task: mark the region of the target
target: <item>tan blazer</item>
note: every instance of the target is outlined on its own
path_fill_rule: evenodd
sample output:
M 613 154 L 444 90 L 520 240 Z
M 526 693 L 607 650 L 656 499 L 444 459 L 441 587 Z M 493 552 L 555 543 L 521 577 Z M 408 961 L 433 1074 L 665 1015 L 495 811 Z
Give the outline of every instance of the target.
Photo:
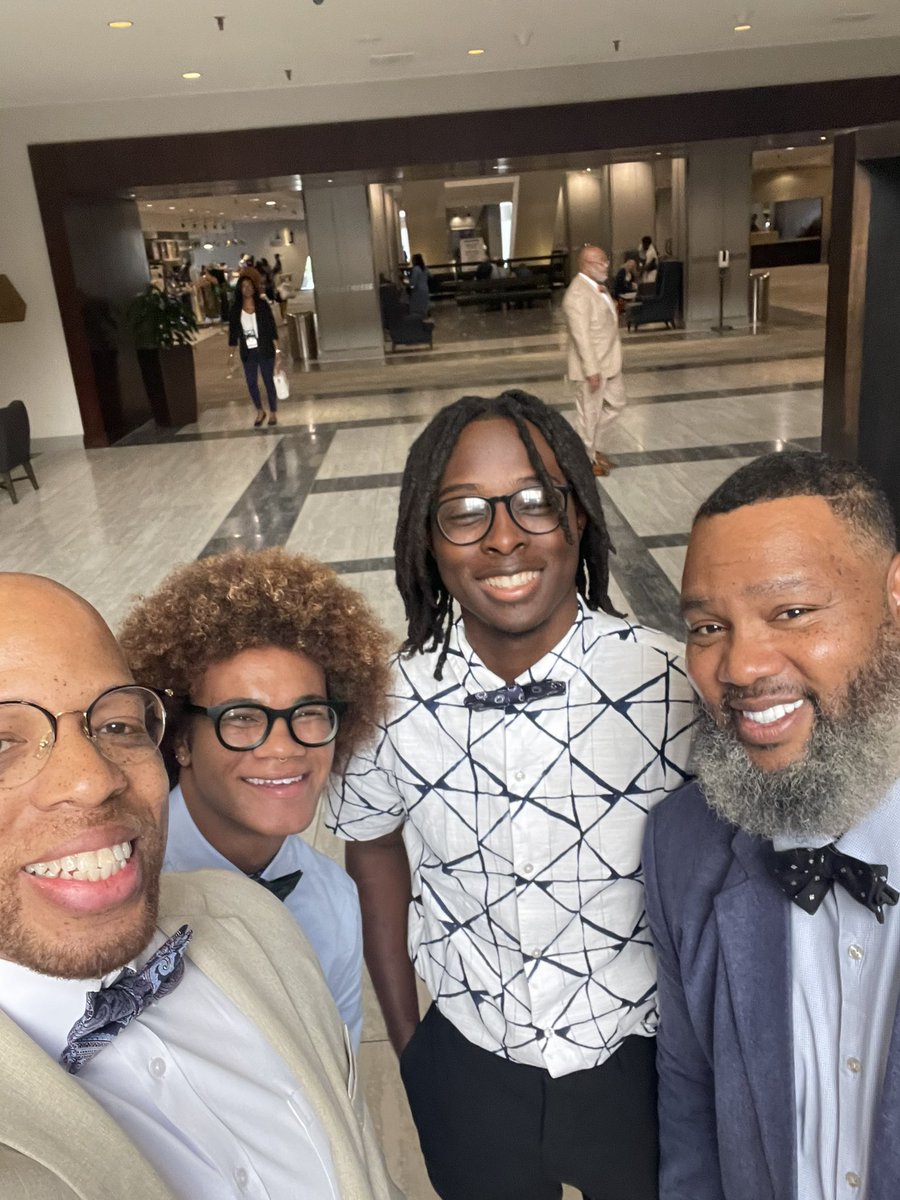
M 563 303 L 563 309 L 569 332 L 567 378 L 573 381 L 580 381 L 598 373 L 604 381 L 622 371 L 622 355 L 617 310 L 587 279 L 578 273 L 572 281 L 566 291 Z
M 293 1071 L 329 1136 L 341 1200 L 404 1200 L 388 1177 L 343 1035 L 343 1029 L 314 953 L 291 915 L 264 889 L 228 871 L 163 874 L 159 926 L 169 935 L 186 921 L 193 930 L 188 956 L 253 1021 Z M 176 1200 L 138 1149 L 81 1086 L 4 1015 L 0 1013 L 0 1198 L 11 1200 Z

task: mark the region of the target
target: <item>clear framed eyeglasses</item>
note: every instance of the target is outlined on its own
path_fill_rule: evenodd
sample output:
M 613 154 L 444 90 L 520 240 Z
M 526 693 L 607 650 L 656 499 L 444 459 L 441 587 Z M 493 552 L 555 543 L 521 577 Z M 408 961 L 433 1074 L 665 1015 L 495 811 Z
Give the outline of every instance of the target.
M 523 531 L 538 535 L 552 532 L 559 527 L 569 494 L 573 491 L 572 485 L 555 485 L 550 492 L 541 485 L 533 485 L 513 493 L 488 498 L 479 496 L 453 496 L 441 501 L 435 509 L 435 522 L 441 534 L 454 545 L 467 545 L 480 541 L 490 531 L 495 518 L 496 504 L 504 504 L 511 519 Z

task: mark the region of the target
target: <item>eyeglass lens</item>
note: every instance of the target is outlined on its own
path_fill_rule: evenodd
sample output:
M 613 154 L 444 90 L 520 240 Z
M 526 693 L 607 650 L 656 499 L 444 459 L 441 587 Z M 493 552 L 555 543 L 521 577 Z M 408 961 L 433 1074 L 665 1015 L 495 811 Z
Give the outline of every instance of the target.
M 523 489 L 511 495 L 492 499 L 476 496 L 450 497 L 438 505 L 436 517 L 439 528 L 447 539 L 456 544 L 467 544 L 480 540 L 491 526 L 495 503 L 506 503 L 513 521 L 525 531 L 538 534 L 550 532 L 559 525 L 559 513 L 554 501 L 543 487 L 536 486 Z M 558 497 L 566 495 L 558 489 L 554 489 Z
M 220 739 L 227 748 L 238 750 L 255 748 L 263 743 L 269 735 L 275 717 L 282 714 L 261 705 L 243 705 L 227 709 L 218 717 L 218 730 Z M 295 740 L 304 745 L 315 747 L 329 743 L 335 736 L 338 724 L 338 713 L 328 704 L 303 704 L 290 711 L 290 728 Z
M 103 693 L 86 712 L 86 732 L 102 755 L 118 765 L 128 765 L 155 752 L 162 739 L 165 722 L 164 706 L 158 696 L 148 689 L 137 686 L 126 686 Z M 0 787 L 9 788 L 26 782 L 38 774 L 47 761 L 56 739 L 53 723 L 46 712 L 32 703 L 22 702 L 0 702 Z

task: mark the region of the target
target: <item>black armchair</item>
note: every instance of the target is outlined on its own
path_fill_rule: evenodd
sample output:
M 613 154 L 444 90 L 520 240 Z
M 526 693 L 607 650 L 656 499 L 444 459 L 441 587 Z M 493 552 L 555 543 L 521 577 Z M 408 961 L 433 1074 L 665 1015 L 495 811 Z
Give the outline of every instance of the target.
M 13 482 L 21 482 L 27 476 L 36 491 L 39 487 L 30 460 L 30 426 L 26 407 L 22 401 L 17 400 L 0 409 L 0 481 L 0 485 L 6 488 L 14 504 L 18 502 Z M 27 475 L 13 480 L 12 470 L 21 465 Z
M 433 349 L 433 336 L 434 324 L 418 315 L 410 314 L 407 307 L 403 302 L 400 291 L 395 285 L 385 282 L 380 286 L 380 300 L 383 328 L 390 340 L 392 351 L 399 345 L 426 345 Z
M 664 260 L 659 263 L 655 294 L 640 294 L 638 299 L 626 310 L 625 318 L 628 329 L 651 323 L 665 323 L 666 327 L 674 328 L 679 313 L 681 309 L 683 264 L 676 260 Z

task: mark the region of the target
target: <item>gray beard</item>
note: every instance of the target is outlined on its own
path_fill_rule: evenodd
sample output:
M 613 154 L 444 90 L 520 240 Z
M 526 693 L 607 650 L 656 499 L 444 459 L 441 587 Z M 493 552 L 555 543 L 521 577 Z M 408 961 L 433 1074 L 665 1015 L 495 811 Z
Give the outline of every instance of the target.
M 900 773 L 900 638 L 893 624 L 883 626 L 871 659 L 849 684 L 833 712 L 824 713 L 815 694 L 806 696 L 814 705 L 813 729 L 803 758 L 782 768 L 768 771 L 754 764 L 736 735 L 728 696 L 717 717 L 701 705 L 692 750 L 693 766 L 710 805 L 721 818 L 752 834 L 768 839 L 780 836 L 801 839 L 823 837 L 836 838 L 856 825 L 878 806 Z M 735 690 L 731 697 L 751 692 Z

